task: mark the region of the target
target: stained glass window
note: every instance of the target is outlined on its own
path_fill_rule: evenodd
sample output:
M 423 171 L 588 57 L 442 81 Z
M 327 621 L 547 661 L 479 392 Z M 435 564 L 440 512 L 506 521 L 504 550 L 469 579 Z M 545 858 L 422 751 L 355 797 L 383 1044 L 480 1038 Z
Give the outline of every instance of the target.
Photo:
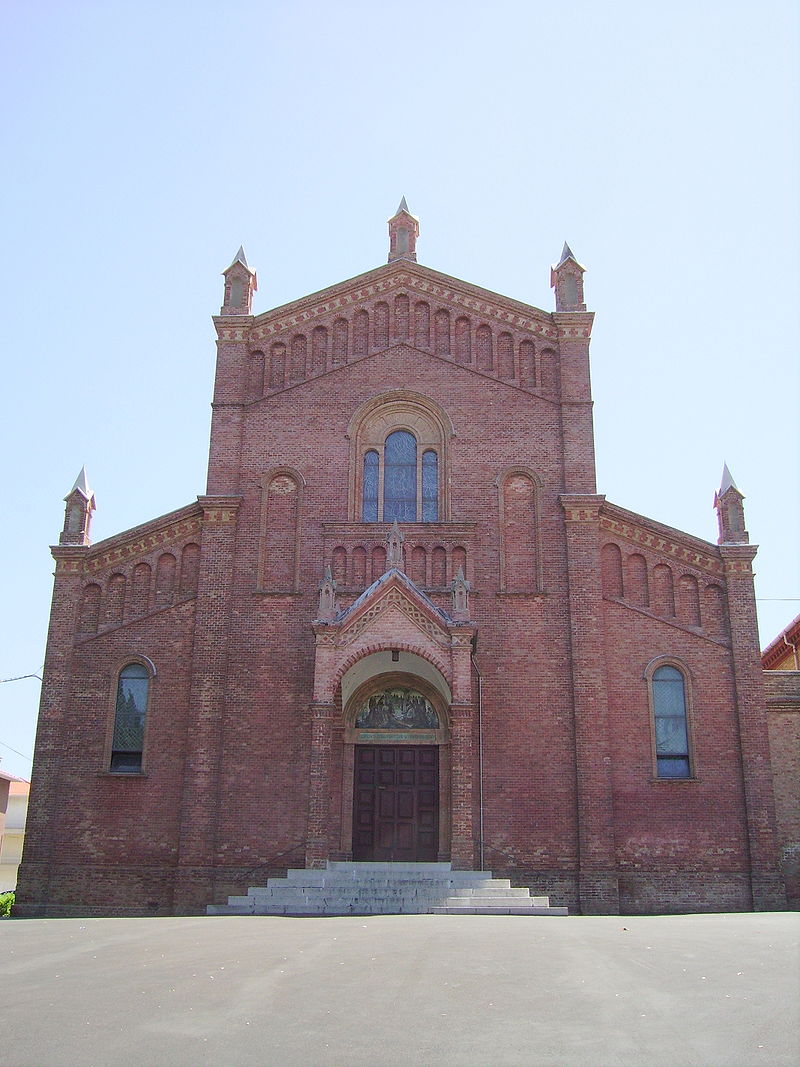
M 657 772 L 658 778 L 687 778 L 691 776 L 690 767 L 684 678 L 681 672 L 673 666 L 662 666 L 654 672 L 652 680 L 653 707 L 654 711 Z
M 378 522 L 378 496 L 379 474 L 379 458 L 377 452 L 371 450 L 366 453 L 364 457 L 363 484 L 362 522 Z
M 386 439 L 384 455 L 384 521 L 416 522 L 417 472 L 417 451 L 416 440 L 411 432 L 400 430 L 392 433 Z
M 140 773 L 142 768 L 142 758 L 144 735 L 144 727 L 149 681 L 149 673 L 143 665 L 136 663 L 127 665 L 119 674 L 117 690 L 110 770 L 117 773 Z
M 422 522 L 438 522 L 438 457 L 435 451 L 429 450 L 424 452 L 422 459 Z

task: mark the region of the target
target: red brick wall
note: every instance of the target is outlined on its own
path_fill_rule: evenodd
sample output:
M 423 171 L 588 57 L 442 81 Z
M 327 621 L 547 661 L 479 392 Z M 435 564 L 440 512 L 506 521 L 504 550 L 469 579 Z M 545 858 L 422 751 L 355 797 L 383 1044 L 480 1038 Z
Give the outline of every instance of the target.
M 20 883 L 20 910 L 24 913 L 189 912 L 265 879 L 268 870 L 301 864 L 306 853 L 313 744 L 316 591 L 327 559 L 324 523 L 349 522 L 352 463 L 348 426 L 359 405 L 384 392 L 408 388 L 439 405 L 455 431 L 448 443 L 451 520 L 470 526 L 471 615 L 477 626 L 476 663 L 481 675 L 485 863 L 575 908 L 615 910 L 636 912 L 750 907 L 748 832 L 730 645 L 725 618 L 725 580 L 716 548 L 698 542 L 710 565 L 677 564 L 668 551 L 609 535 L 602 516 L 619 525 L 622 513 L 587 495 L 592 514 L 575 522 L 569 557 L 563 500 L 595 492 L 587 351 L 591 315 L 532 316 L 521 326 L 520 306 L 481 298 L 479 292 L 414 268 L 440 295 L 383 291 L 389 321 L 377 323 L 370 299 L 351 300 L 317 316 L 311 297 L 283 315 L 218 320 L 233 335 L 220 343 L 207 497 L 183 516 L 193 530 L 136 550 L 137 539 L 165 528 L 165 519 L 94 548 L 69 550 L 78 562 L 56 592 L 31 803 L 34 813 Z M 680 659 L 690 677 L 694 780 L 654 781 L 651 724 L 645 669 L 658 655 Z M 155 663 L 143 777 L 107 775 L 107 743 L 117 672 L 134 653 Z M 500 521 L 504 474 L 529 471 L 537 482 L 536 501 Z M 75 636 L 81 592 L 90 582 L 102 586 L 98 634 Z M 478 782 L 477 708 L 463 708 L 462 773 Z M 621 549 L 622 584 L 602 600 L 600 551 L 610 541 Z M 175 593 L 143 594 L 144 561 L 167 582 L 163 551 L 176 555 Z M 111 621 L 104 608 L 114 573 L 126 575 L 122 623 Z M 454 784 L 453 805 L 473 805 L 462 825 L 479 826 L 477 785 L 461 791 Z M 272 474 L 297 478 L 292 499 L 263 497 Z M 331 751 L 332 806 L 341 805 L 341 748 Z M 684 577 L 696 585 L 699 617 L 682 607 L 679 592 Z M 202 546 L 187 556 L 197 594 L 181 579 L 182 548 L 189 542 Z M 440 309 L 450 311 L 450 351 L 443 351 Z M 635 552 L 635 586 L 625 592 L 626 558 Z M 373 312 L 368 338 L 356 313 L 364 306 Z M 326 847 L 335 852 L 338 824 L 332 817 Z M 674 599 L 667 595 L 664 566 L 673 566 Z M 410 331 L 423 351 L 395 341 Z M 515 581 L 501 581 L 503 551 Z M 450 598 L 438 591 L 432 598 L 447 610 Z M 333 724 L 333 746 L 341 744 L 341 728 Z M 286 530 L 297 531 L 296 558 Z M 394 277 L 384 268 L 371 281 Z

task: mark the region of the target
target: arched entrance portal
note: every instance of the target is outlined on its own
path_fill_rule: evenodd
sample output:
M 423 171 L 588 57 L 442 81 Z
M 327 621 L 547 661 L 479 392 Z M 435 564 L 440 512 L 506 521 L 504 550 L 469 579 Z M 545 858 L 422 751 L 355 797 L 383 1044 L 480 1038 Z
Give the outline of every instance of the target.
M 401 862 L 432 862 L 450 856 L 450 765 L 447 686 L 441 675 L 433 678 L 430 664 L 424 664 L 425 677 L 415 672 L 380 670 L 357 686 L 343 684 L 344 711 L 343 810 L 343 831 L 350 840 L 342 842 L 355 860 Z M 372 664 L 373 668 L 385 667 L 382 655 Z

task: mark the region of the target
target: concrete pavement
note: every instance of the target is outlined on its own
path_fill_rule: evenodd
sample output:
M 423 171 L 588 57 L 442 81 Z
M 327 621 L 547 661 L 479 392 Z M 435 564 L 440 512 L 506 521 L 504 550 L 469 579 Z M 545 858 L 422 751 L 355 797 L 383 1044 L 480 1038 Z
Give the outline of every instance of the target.
M 0 1061 L 7 1067 L 138 1065 L 418 1065 L 662 1065 L 670 1067 L 780 1067 L 800 1063 L 798 913 L 649 917 L 398 916 L 292 919 L 266 917 L 10 920 L 0 922 L 0 948 L 4 992 L 0 1026 Z

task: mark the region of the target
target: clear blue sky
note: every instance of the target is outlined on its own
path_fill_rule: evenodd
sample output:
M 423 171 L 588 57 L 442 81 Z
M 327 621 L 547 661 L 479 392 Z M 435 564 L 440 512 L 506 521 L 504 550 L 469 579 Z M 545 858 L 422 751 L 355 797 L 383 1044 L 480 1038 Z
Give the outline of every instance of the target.
M 221 274 L 242 242 L 260 281 L 257 313 L 378 265 L 387 258 L 386 221 L 404 194 L 421 223 L 419 260 L 432 267 L 551 311 L 549 269 L 566 239 L 586 267 L 587 305 L 597 313 L 592 350 L 599 488 L 611 501 L 713 541 L 717 532 L 712 500 L 725 459 L 745 496 L 751 539 L 762 545 L 755 566 L 764 644 L 799 612 L 798 516 L 798 16 L 794 0 L 646 3 L 426 2 L 149 2 L 4 0 L 1 109 L 3 355 L 3 627 L 0 678 L 36 672 L 43 660 L 53 570 L 48 546 L 58 540 L 65 495 L 85 462 L 99 502 L 92 535 L 96 541 L 192 501 L 204 487 L 214 356 L 211 320 L 221 301 Z M 28 680 L 0 685 L 0 767 L 27 777 L 34 735 L 39 683 Z

